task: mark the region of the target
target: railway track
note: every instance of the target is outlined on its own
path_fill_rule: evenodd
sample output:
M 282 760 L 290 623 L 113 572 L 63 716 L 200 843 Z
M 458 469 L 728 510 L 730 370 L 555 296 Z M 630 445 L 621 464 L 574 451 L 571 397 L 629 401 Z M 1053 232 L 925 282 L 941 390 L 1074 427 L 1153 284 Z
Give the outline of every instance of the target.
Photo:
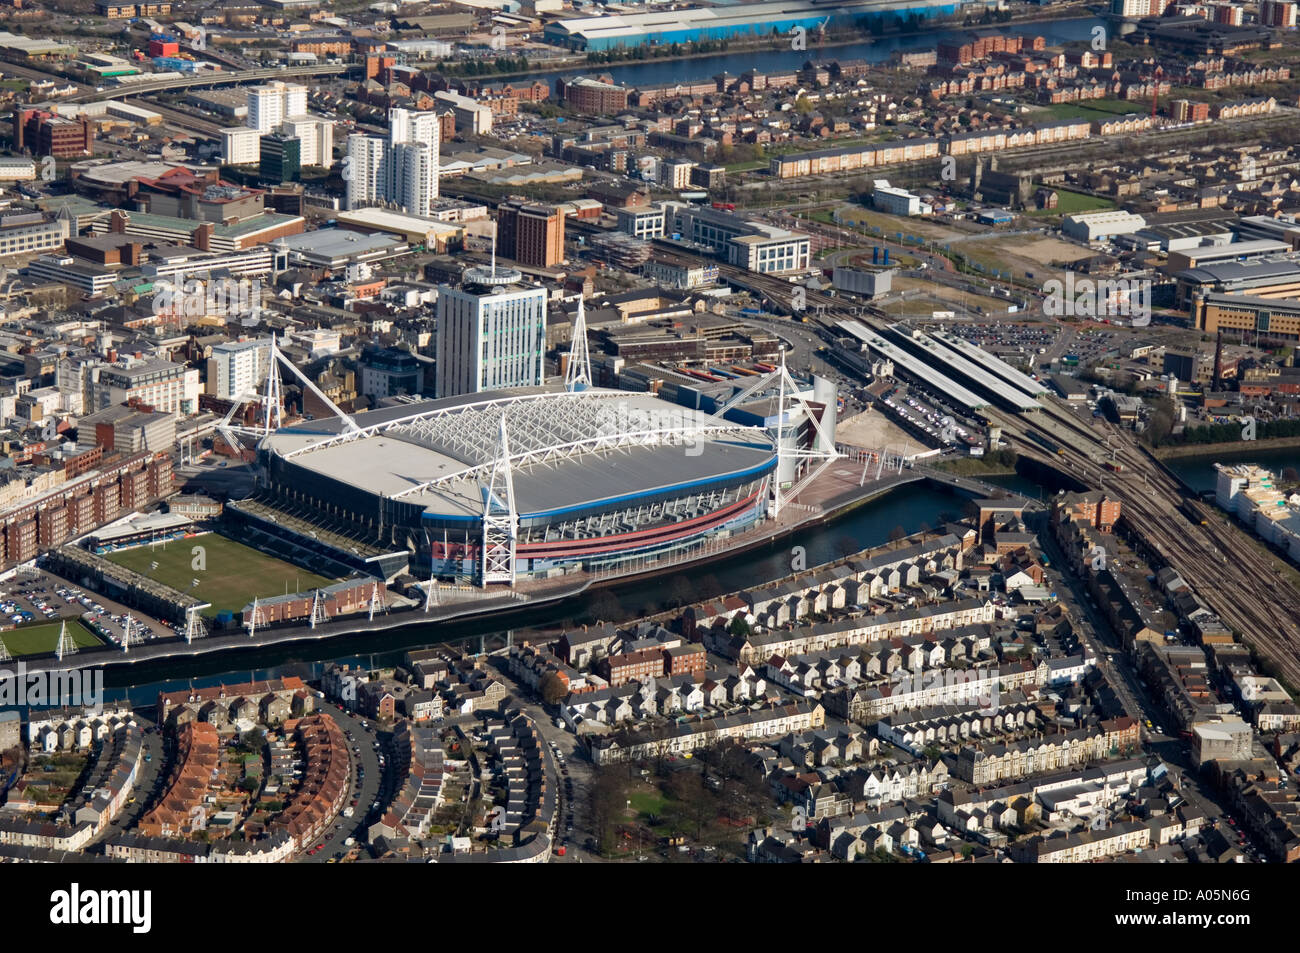
M 1123 502 L 1123 519 L 1158 558 L 1173 567 L 1212 610 L 1273 665 L 1291 685 L 1300 685 L 1300 591 L 1273 568 L 1275 558 L 1248 544 L 1238 535 L 1244 531 L 1218 520 L 1198 502 L 1188 500 L 1182 487 L 1124 434 L 1111 431 L 1116 458 L 1126 469 L 1116 474 L 1097 465 L 1089 451 L 1100 452 L 1095 430 L 1045 401 L 1046 414 L 1056 427 L 1069 432 L 1074 439 L 1064 441 L 1055 460 L 1019 433 L 1028 421 L 1011 415 L 997 414 L 1007 434 L 1013 435 L 1029 455 L 1059 469 L 1064 461 L 1068 474 L 1086 485 L 1104 488 Z M 1185 501 L 1204 521 L 1191 521 L 1179 508 Z

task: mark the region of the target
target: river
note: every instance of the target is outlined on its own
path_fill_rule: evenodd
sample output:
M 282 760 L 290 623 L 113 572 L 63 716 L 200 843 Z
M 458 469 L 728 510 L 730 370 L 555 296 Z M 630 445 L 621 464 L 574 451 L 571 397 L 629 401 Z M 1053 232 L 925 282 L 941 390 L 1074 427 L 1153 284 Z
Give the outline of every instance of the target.
M 114 666 L 105 670 L 106 698 L 113 700 L 127 697 L 136 705 L 154 702 L 157 692 L 287 675 L 315 677 L 327 661 L 387 665 L 397 662 L 406 649 L 440 643 L 458 643 L 477 647 L 481 638 L 498 645 L 505 634 L 499 621 L 482 619 L 288 646 L 271 647 L 232 655 L 199 656 L 182 662 L 161 663 L 145 667 Z M 691 600 L 709 598 L 791 573 L 795 547 L 803 547 L 806 567 L 834 560 L 848 552 L 880 546 L 898 527 L 910 534 L 960 516 L 965 501 L 956 495 L 921 484 L 909 484 L 853 510 L 830 525 L 805 529 L 778 544 L 688 570 Z M 617 587 L 616 596 L 623 613 L 630 618 L 662 610 L 676 577 L 667 576 Z M 584 617 L 595 600 L 609 601 L 599 593 L 568 603 L 521 613 L 510 621 L 516 628 L 559 624 Z M 1037 486 L 1017 476 L 990 479 L 1017 492 L 1039 495 Z
M 911 52 L 936 49 L 940 42 L 965 35 L 975 29 L 995 31 L 1011 35 L 1042 35 L 1049 45 L 1091 40 L 1093 27 L 1105 22 L 1098 18 L 1081 18 L 1055 21 L 988 25 L 942 29 L 903 36 L 888 36 L 818 50 L 814 43 L 809 50 L 754 50 L 724 53 L 696 58 L 668 59 L 632 64 L 595 64 L 552 75 L 558 78 L 597 73 L 611 76 L 616 82 L 634 87 L 704 79 L 725 71 L 737 75 L 752 68 L 765 72 L 799 69 L 808 60 L 860 59 L 873 64 L 887 62 L 895 51 Z
M 1288 466 L 1300 471 L 1300 447 L 1283 447 L 1267 450 L 1243 450 L 1225 454 L 1183 457 L 1166 460 L 1166 465 L 1197 492 L 1216 489 L 1216 478 L 1215 463 L 1253 464 L 1271 470 L 1278 476 Z
M 498 619 L 479 619 L 289 646 L 272 647 L 231 655 L 200 656 L 190 660 L 141 667 L 115 666 L 105 670 L 106 695 L 111 701 L 126 697 L 135 705 L 153 703 L 159 691 L 289 675 L 314 678 L 328 661 L 391 666 L 410 648 L 446 643 L 477 647 L 483 639 L 491 646 L 501 644 L 506 632 Z M 886 542 L 898 527 L 910 534 L 961 515 L 964 498 L 923 484 L 910 484 L 855 509 L 829 525 L 805 529 L 778 544 L 690 569 L 685 581 L 692 600 L 709 598 L 790 573 L 796 547 L 803 547 L 804 564 L 809 567 L 838 558 L 847 552 L 873 548 Z M 680 584 L 678 578 L 670 576 L 629 583 L 614 590 L 623 617 L 631 618 L 666 609 L 670 591 Z M 517 614 L 508 623 L 516 628 L 555 626 L 586 617 L 596 599 L 608 604 L 608 598 L 597 592 L 558 606 L 545 607 Z M 1214 462 L 1227 461 L 1223 455 L 1208 458 L 1192 457 L 1169 461 L 1169 466 L 1197 490 L 1214 488 Z M 1300 469 L 1300 447 L 1232 455 L 1232 461 L 1256 463 L 1279 472 L 1288 465 Z M 1041 498 L 1055 492 L 1022 475 L 1010 474 L 983 478 L 1018 494 Z

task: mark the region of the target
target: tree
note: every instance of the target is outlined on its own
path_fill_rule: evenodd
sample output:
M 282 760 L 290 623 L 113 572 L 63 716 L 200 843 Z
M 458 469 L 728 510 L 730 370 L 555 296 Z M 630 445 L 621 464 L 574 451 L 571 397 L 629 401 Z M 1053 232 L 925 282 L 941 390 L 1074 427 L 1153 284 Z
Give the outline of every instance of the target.
M 592 823 L 598 851 L 605 854 L 611 847 L 615 838 L 617 822 L 625 805 L 626 781 L 613 772 L 606 770 L 598 770 L 592 789 L 590 802 Z
M 618 599 L 611 593 L 607 591 L 601 591 L 592 598 L 587 614 L 589 618 L 599 622 L 608 622 L 617 620 L 622 614 L 622 606 Z
M 733 637 L 745 638 L 750 635 L 751 629 L 749 624 L 743 615 L 736 615 L 731 621 L 728 627 L 728 631 Z
M 704 784 L 700 772 L 693 770 L 679 770 L 674 773 L 668 782 L 668 793 L 680 804 L 680 815 L 694 823 L 696 840 L 701 838 L 705 821 L 712 817 L 715 809 L 712 796 Z
M 1177 415 L 1172 400 L 1166 396 L 1157 401 L 1145 432 L 1145 436 L 1150 445 L 1157 447 L 1168 441 Z
M 1281 473 L 1282 480 L 1287 483 L 1295 483 L 1300 482 L 1300 474 L 1295 467 L 1288 466 L 1284 468 Z
M 889 540 L 892 542 L 897 542 L 905 538 L 907 534 L 904 528 L 900 525 L 896 525 L 889 533 Z
M 539 690 L 544 702 L 548 705 L 556 705 L 567 697 L 569 693 L 568 687 L 564 680 L 555 672 L 551 672 L 542 678 L 539 684 Z
M 668 596 L 669 606 L 678 607 L 690 604 L 693 600 L 695 595 L 695 587 L 687 577 L 681 574 L 673 576 L 668 585 Z

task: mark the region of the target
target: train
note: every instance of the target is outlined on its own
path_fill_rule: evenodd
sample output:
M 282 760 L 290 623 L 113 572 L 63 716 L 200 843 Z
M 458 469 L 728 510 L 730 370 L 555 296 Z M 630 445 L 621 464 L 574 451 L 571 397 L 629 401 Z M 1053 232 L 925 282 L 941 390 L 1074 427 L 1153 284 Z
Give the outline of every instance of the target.
M 1184 499 L 1179 506 L 1180 511 L 1195 523 L 1204 526 L 1208 525 L 1208 522 L 1197 508 L 1191 499 Z
M 1050 452 L 1059 455 L 1064 455 L 1064 451 L 1060 446 L 1038 431 L 1032 429 L 1027 431 L 1027 436 L 1046 449 Z

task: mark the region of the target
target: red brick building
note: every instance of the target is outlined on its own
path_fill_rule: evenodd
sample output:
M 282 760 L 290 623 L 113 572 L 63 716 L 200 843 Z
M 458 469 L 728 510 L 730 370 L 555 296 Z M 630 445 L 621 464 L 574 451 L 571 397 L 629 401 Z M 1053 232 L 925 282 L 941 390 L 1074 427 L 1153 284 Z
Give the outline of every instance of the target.
M 1068 516 L 1071 520 L 1091 526 L 1106 534 L 1111 533 L 1121 514 L 1121 501 L 1107 497 L 1101 490 L 1084 493 L 1070 494 L 1063 498 L 1055 515 L 1056 520 L 1062 521 Z
M 596 115 L 610 115 L 627 110 L 629 90 L 612 82 L 609 77 L 598 78 L 581 76 L 570 79 L 562 79 L 558 81 L 558 90 L 561 97 L 579 112 Z
M 658 677 L 663 676 L 666 658 L 664 650 L 657 648 L 650 648 L 639 651 L 610 656 L 599 661 L 595 670 L 613 686 L 617 687 L 631 681 L 641 681 L 649 677 Z
M 70 478 L 64 484 L 20 504 L 0 515 L 0 568 L 4 569 L 33 558 L 41 551 L 54 548 L 74 537 L 84 534 L 133 510 L 141 508 L 173 492 L 171 458 L 165 455 L 140 452 L 119 459 L 96 471 Z
M 663 650 L 665 673 L 670 676 L 701 673 L 705 670 L 707 661 L 704 645 L 693 643 L 688 643 L 678 646 Z
M 551 267 L 564 261 L 565 222 L 563 213 L 554 206 L 530 203 L 515 200 L 502 203 L 498 208 L 498 246 L 516 261 L 532 267 Z
M 88 116 L 82 115 L 75 120 L 37 109 L 20 110 L 14 112 L 13 129 L 14 147 L 16 151 L 28 150 L 34 156 L 52 156 L 56 158 L 78 157 L 93 154 L 94 132 Z

